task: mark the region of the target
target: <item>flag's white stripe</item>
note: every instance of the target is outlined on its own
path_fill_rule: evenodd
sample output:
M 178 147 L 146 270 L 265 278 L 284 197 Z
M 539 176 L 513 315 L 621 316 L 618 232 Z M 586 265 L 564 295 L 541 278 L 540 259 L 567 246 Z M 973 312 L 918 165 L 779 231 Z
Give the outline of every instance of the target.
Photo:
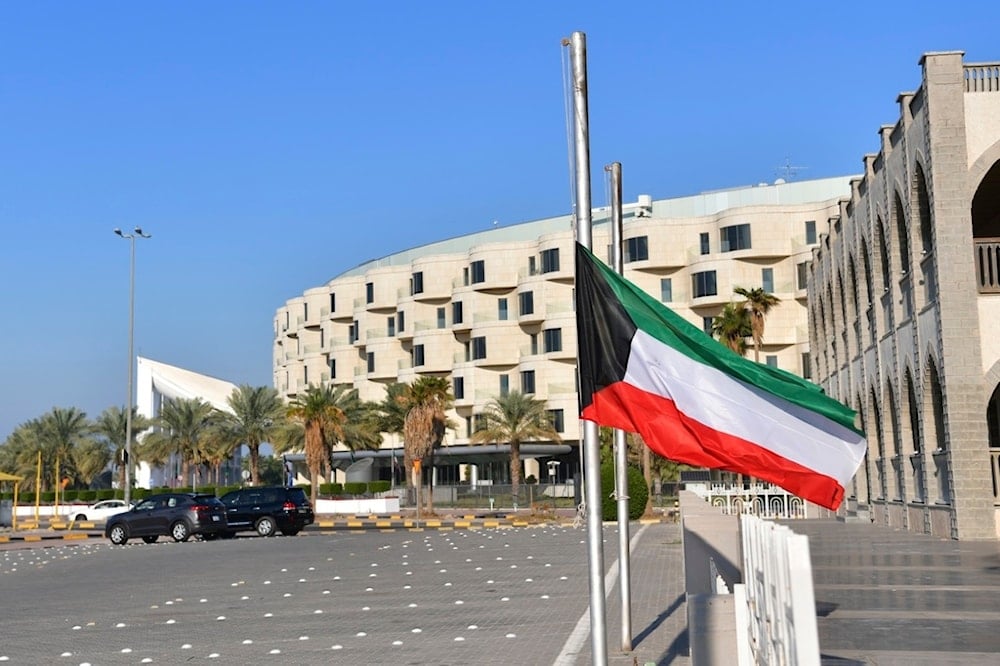
M 866 451 L 866 441 L 856 433 L 816 413 L 796 405 L 694 360 L 639 329 L 633 339 L 625 381 L 645 391 L 673 400 L 681 412 L 712 429 L 743 438 L 798 464 L 836 479 L 843 487 L 852 479 Z

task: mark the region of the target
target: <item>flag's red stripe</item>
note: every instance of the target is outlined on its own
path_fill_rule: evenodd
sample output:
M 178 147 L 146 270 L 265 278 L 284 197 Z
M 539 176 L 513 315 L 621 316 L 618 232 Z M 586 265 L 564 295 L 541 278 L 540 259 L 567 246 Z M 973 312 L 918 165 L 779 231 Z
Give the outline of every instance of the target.
M 595 393 L 591 404 L 585 407 L 581 418 L 608 426 L 639 433 L 650 448 L 660 455 L 671 460 L 691 465 L 722 469 L 743 473 L 774 483 L 803 498 L 832 510 L 837 510 L 844 495 L 844 488 L 834 479 L 786 459 L 748 440 L 718 431 L 688 417 L 677 409 L 673 401 L 647 392 L 624 382 L 618 382 Z

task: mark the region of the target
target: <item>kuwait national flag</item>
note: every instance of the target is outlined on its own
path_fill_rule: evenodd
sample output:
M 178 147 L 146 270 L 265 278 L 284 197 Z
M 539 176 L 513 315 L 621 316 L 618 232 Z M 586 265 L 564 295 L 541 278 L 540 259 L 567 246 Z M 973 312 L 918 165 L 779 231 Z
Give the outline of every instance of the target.
M 579 356 L 581 419 L 640 434 L 651 450 L 672 461 L 750 475 L 776 484 L 813 503 L 836 510 L 867 449 L 863 432 L 854 425 L 855 412 L 824 394 L 819 387 L 786 371 L 750 361 L 736 354 L 611 270 L 580 244 L 576 248 L 576 304 Z

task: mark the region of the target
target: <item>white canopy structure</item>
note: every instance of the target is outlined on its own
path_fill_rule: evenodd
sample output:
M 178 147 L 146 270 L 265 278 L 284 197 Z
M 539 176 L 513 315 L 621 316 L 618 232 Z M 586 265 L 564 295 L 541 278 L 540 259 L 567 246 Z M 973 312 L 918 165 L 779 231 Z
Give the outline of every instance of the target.
M 237 386 L 233 383 L 138 356 L 137 387 L 137 413 L 148 418 L 154 418 L 159 415 L 164 400 L 177 399 L 200 399 L 220 410 L 232 413 L 227 400 Z M 176 485 L 178 481 L 175 465 L 171 464 L 164 468 L 151 468 L 143 461 L 136 472 L 135 485 L 145 488 Z M 238 450 L 230 462 L 235 478 L 231 478 L 230 482 L 238 482 L 241 454 Z

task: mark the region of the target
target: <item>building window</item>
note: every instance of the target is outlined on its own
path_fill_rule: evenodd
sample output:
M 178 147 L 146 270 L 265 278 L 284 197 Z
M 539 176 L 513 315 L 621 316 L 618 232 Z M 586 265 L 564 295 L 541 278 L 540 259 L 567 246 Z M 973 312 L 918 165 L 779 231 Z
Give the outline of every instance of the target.
M 498 298 L 498 319 L 503 321 L 508 319 L 508 298 Z
M 528 259 L 528 269 L 529 275 L 536 275 L 538 274 L 536 257 L 531 255 Z
M 766 355 L 765 359 L 766 365 L 770 367 L 777 368 L 778 366 L 778 357 L 775 355 Z
M 453 324 L 459 324 L 463 322 L 463 307 L 462 302 L 458 301 L 452 303 L 452 320 Z
M 358 320 L 354 320 L 349 327 L 349 344 L 352 344 L 358 340 Z
M 499 377 L 499 394 L 502 398 L 509 394 L 509 380 L 510 378 L 508 374 L 501 374 Z
M 481 360 L 486 358 L 487 352 L 485 336 L 473 337 L 471 341 L 472 345 L 472 360 Z
M 387 337 L 394 337 L 395 333 L 396 323 L 396 316 L 391 316 L 387 318 Z
M 330 309 L 331 313 L 336 312 L 336 294 L 331 292 L 330 297 Z
M 470 263 L 470 279 L 472 284 L 475 284 L 485 282 L 485 269 L 484 260 L 478 260 Z
M 538 355 L 538 335 L 533 333 L 534 334 L 530 334 L 530 355 Z
M 397 331 L 401 333 L 405 331 L 405 313 L 402 311 L 397 311 Z
M 336 379 L 337 375 L 336 367 L 337 367 L 336 363 L 336 359 L 329 359 L 329 366 L 331 379 Z
M 411 281 L 411 295 L 419 294 L 423 292 L 423 276 L 422 272 L 416 272 L 412 274 Z
M 817 242 L 816 231 L 816 224 L 814 220 L 810 220 L 805 222 L 805 232 L 806 244 L 814 244 Z
M 521 388 L 522 393 L 527 394 L 535 394 L 535 370 L 530 370 L 520 372 Z
M 557 272 L 560 269 L 559 262 L 559 249 L 556 248 L 541 251 L 541 273 Z
M 454 397 L 458 400 L 464 399 L 464 377 L 453 377 L 453 391 Z
M 370 304 L 374 302 L 374 284 L 371 282 L 366 283 L 366 304 Z
M 546 329 L 543 331 L 544 343 L 544 349 L 546 353 L 551 352 L 557 352 L 562 350 L 561 328 L 555 328 L 551 329 Z
M 436 309 L 437 319 L 437 328 L 440 329 L 446 328 L 446 307 L 439 307 Z
M 519 315 L 528 315 L 533 313 L 533 291 L 528 291 L 519 293 Z
M 309 371 L 308 365 L 304 366 L 303 367 L 303 381 L 304 383 L 308 388 L 309 384 L 309 376 L 308 369 Z
M 802 374 L 803 378 L 808 379 L 812 378 L 810 357 L 809 353 L 802 353 L 801 356 Z
M 709 233 L 705 232 L 699 234 L 700 252 L 701 255 L 706 255 L 710 253 Z
M 308 322 L 309 318 L 309 312 L 308 303 L 303 303 L 303 320 Z
M 660 297 L 661 302 L 668 303 L 673 301 L 672 296 L 672 278 L 661 278 L 660 283 L 661 299 Z
M 714 317 L 704 316 L 706 317 L 702 317 L 702 327 L 704 332 L 710 336 L 712 336 L 712 330 L 714 321 Z
M 486 426 L 485 414 L 473 414 L 472 421 L 473 432 L 477 432 L 484 429 Z
M 467 287 L 470 283 L 469 271 L 469 267 L 463 267 L 463 285 Z
M 624 262 L 628 263 L 634 261 L 648 260 L 648 241 L 647 236 L 640 236 L 626 239 L 625 244 Z
M 797 277 L 797 289 L 802 290 L 806 289 L 807 285 L 808 269 L 809 262 L 802 262 L 796 265 Z
M 367 352 L 367 372 L 372 374 L 375 370 L 375 356 L 374 352 Z
M 565 432 L 564 409 L 554 409 L 552 410 L 548 410 L 549 419 L 556 432 L 561 433 Z
M 762 287 L 763 291 L 770 294 L 774 292 L 773 268 L 763 268 L 761 273 L 762 277 Z
M 728 252 L 749 249 L 751 248 L 750 224 L 742 224 L 722 228 L 720 231 L 720 248 L 721 252 Z
M 423 366 L 425 361 L 424 356 L 424 344 L 417 344 L 419 345 L 414 345 L 411 351 L 411 361 L 412 367 L 416 367 Z
M 693 298 L 717 295 L 716 275 L 716 271 L 705 271 L 692 274 L 692 294 Z
M 321 350 L 325 348 L 325 330 L 321 328 L 320 331 L 320 348 Z

